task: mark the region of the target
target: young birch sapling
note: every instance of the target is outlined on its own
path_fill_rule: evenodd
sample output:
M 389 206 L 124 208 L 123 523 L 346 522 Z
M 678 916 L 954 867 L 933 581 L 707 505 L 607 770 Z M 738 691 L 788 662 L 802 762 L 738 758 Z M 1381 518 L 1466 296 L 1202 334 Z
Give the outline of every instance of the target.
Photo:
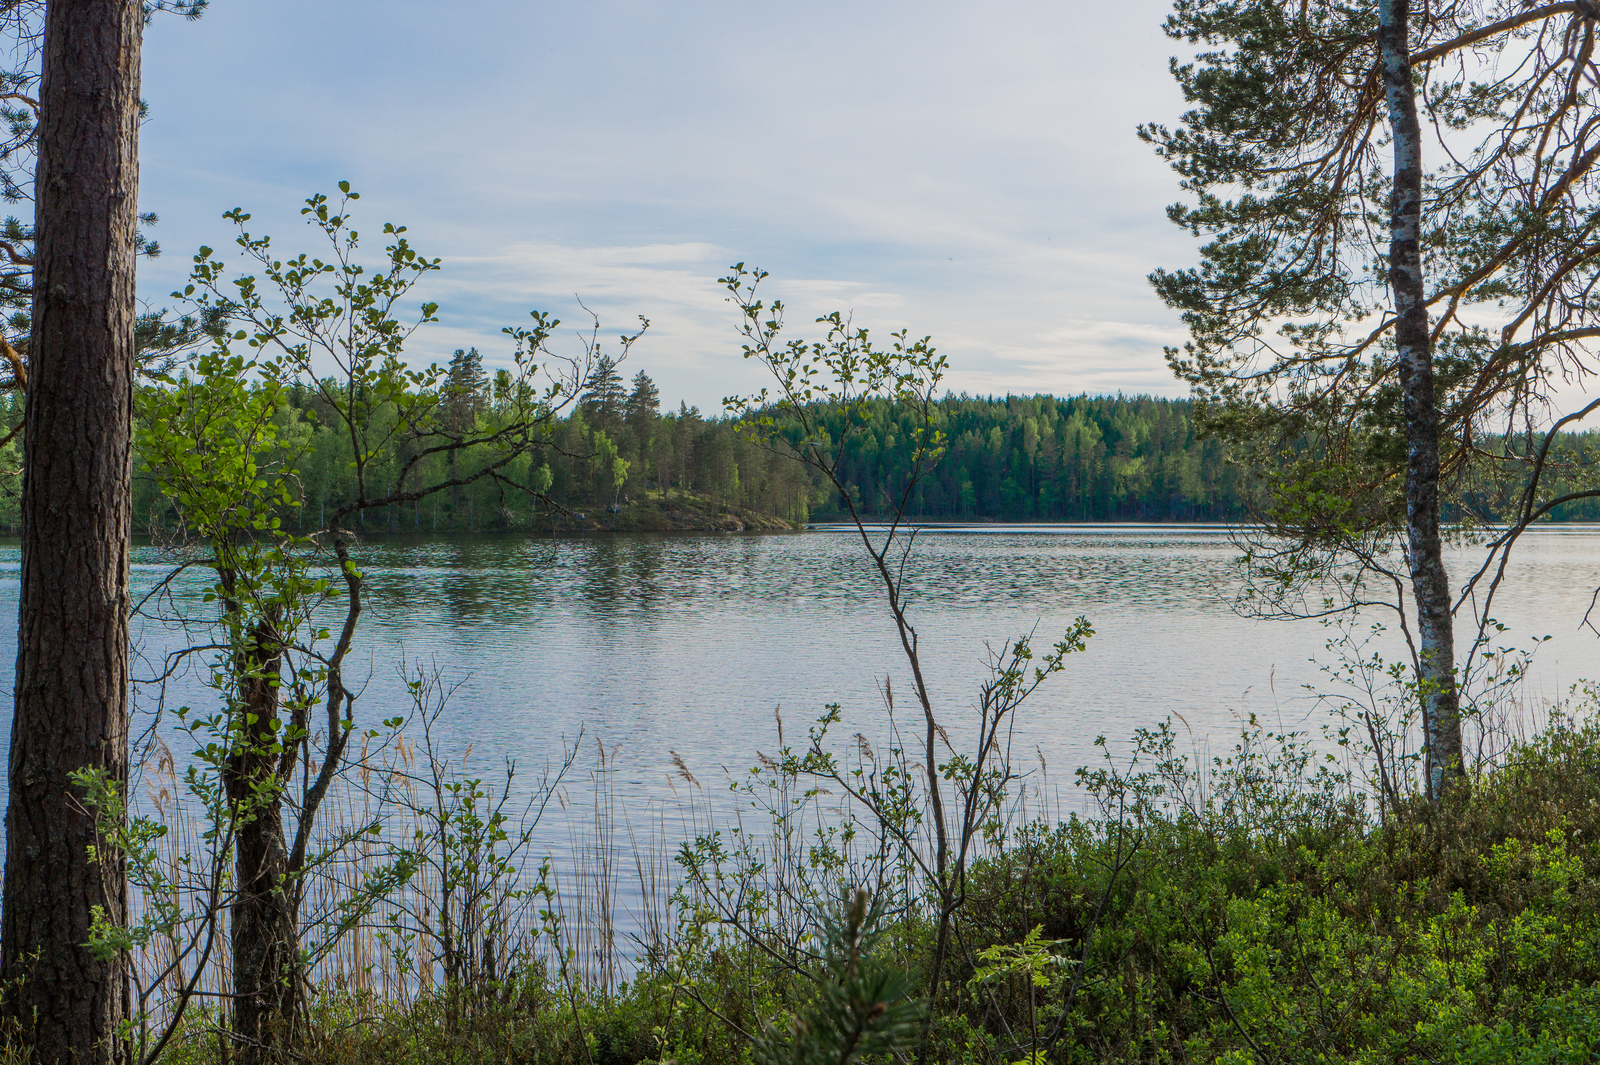
M 924 670 L 918 633 L 909 614 L 907 573 L 916 533 L 906 528 L 903 516 L 918 484 L 937 462 L 945 444 L 935 403 L 948 364 L 926 338 L 912 342 L 906 329 L 892 335 L 888 348 L 875 345 L 868 331 L 838 312 L 816 319 L 827 331 L 823 341 L 783 340 L 784 304 L 776 299 L 769 306 L 756 293 L 767 273 L 738 264 L 721 281 L 740 313 L 744 358 L 761 363 L 776 384 L 753 395 L 724 399 L 725 409 L 739 418 L 739 428 L 764 445 L 788 453 L 821 475 L 845 506 L 884 595 L 909 673 L 921 724 L 922 811 L 909 776 L 848 770 L 823 746 L 828 729 L 840 719 L 835 706 L 819 722 L 803 755 L 788 751 L 778 772 L 828 781 L 869 814 L 873 830 L 919 873 L 931 896 L 935 940 L 929 982 L 930 1001 L 936 1005 L 951 947 L 953 921 L 967 900 L 967 874 L 979 844 L 1002 833 L 1005 797 L 1017 777 L 1010 760 L 1010 742 L 1017 709 L 1048 677 L 1062 670 L 1066 656 L 1084 649 L 1094 630 L 1082 616 L 1036 664 L 1029 637 L 1018 638 L 991 656 L 991 671 L 981 690 L 973 745 L 969 752 L 957 752 L 939 716 Z M 848 441 L 877 417 L 890 417 L 912 440 L 910 467 L 901 483 L 885 490 L 882 523 L 873 526 L 856 489 L 842 474 Z M 822 427 L 823 411 L 845 414 L 837 440 Z M 933 1009 L 923 1019 L 918 1059 L 927 1058 Z M 950 756 L 940 761 L 941 743 Z
M 492 416 L 461 417 L 462 399 L 442 367 L 412 368 L 404 347 L 418 327 L 437 321 L 437 304 L 426 303 L 410 318 L 399 309 L 418 283 L 442 266 L 411 248 L 403 226 L 384 225 L 389 242 L 377 263 L 368 265 L 347 211 L 359 195 L 342 182 L 340 201 L 313 195 L 301 212 L 326 244 L 326 257 L 277 258 L 269 237 L 251 235 L 244 211 L 228 211 L 242 257 L 258 271 L 234 273 L 208 248 L 199 249 L 189 285 L 175 295 L 203 322 L 218 323 L 212 347 L 141 394 L 147 468 L 173 505 L 182 570 L 201 566 L 216 577 L 204 600 L 215 615 L 191 618 L 171 594 L 151 597 L 179 611 L 178 621 L 212 627 L 213 638 L 172 657 L 165 676 L 193 654 L 206 654 L 220 710 L 179 714 L 194 737 L 202 788 L 220 788 L 224 796 L 207 839 L 220 842 L 234 866 L 228 897 L 234 1052 L 246 1063 L 276 1060 L 287 1053 L 312 962 L 302 927 L 305 878 L 351 839 L 319 830 L 318 810 L 347 768 L 358 688 L 345 674 L 364 604 L 365 578 L 352 553 L 363 514 L 486 480 L 523 492 L 507 475 L 513 462 L 547 444 L 550 424 L 574 401 L 600 350 L 597 332 L 574 357 L 554 356 L 546 346 L 559 321 L 532 311 L 533 325 L 504 329 L 515 345 Z M 352 489 L 312 534 L 290 533 L 278 514 L 303 502 L 304 408 L 287 402 L 291 389 L 308 396 L 343 444 Z M 326 938 L 350 927 L 375 901 L 369 897 L 339 921 L 319 922 Z M 470 469 L 450 469 L 446 456 L 470 448 L 483 459 Z M 403 861 L 379 879 L 391 886 L 406 874 Z M 638 337 L 622 337 L 624 352 Z

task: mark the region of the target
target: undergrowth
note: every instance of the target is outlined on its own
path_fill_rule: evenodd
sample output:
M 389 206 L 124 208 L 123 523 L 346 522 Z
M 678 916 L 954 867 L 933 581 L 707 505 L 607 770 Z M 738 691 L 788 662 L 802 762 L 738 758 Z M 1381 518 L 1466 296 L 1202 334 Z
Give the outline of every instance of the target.
M 1082 776 L 1099 812 L 1012 831 L 973 865 L 953 934 L 957 948 L 938 990 L 928 986 L 933 930 L 926 910 L 880 889 L 869 945 L 883 972 L 903 974 L 902 1003 L 926 1002 L 934 1018 L 928 1056 L 945 1062 L 1349 1062 L 1572 1063 L 1600 1060 L 1600 724 L 1557 716 L 1538 736 L 1513 746 L 1454 804 L 1406 799 L 1377 818 L 1362 787 L 1292 738 L 1257 733 L 1206 773 L 1174 754 L 1170 730 L 1142 732 L 1134 759 Z M 836 990 L 826 911 L 812 934 L 735 933 L 698 906 L 691 876 L 675 897 L 676 931 L 641 955 L 631 979 L 607 987 L 561 979 L 549 956 L 509 980 L 445 983 L 402 1001 L 326 988 L 310 1011 L 302 1052 L 305 1060 L 358 1063 L 553 1062 L 704 1065 L 778 1059 Z M 198 1063 L 218 1060 L 216 1026 L 199 1014 L 166 1060 Z M 742 866 L 746 892 L 761 891 L 759 868 Z M 886 1042 L 865 1060 L 893 1059 Z

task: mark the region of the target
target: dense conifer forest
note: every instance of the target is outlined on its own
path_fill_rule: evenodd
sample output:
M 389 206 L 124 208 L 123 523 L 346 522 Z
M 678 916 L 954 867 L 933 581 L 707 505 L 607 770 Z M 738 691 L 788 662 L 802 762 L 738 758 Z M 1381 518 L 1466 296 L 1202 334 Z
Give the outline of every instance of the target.
M 1240 472 L 1227 464 L 1220 442 L 1197 439 L 1189 401 L 1140 396 L 982 397 L 959 395 L 939 405 L 947 452 L 909 500 L 908 515 L 928 520 L 1085 521 L 1219 521 L 1241 518 Z M 611 367 L 601 367 L 584 402 L 556 424 L 540 454 L 515 460 L 503 474 L 401 512 L 366 518 L 371 531 L 442 532 L 544 528 L 546 509 L 534 496 L 545 495 L 558 511 L 599 512 L 645 497 L 696 498 L 712 507 L 743 510 L 798 523 L 844 516 L 843 503 L 789 456 L 761 446 L 738 432 L 733 421 L 682 403 L 674 410 L 659 411 L 655 385 L 642 371 L 624 389 Z M 308 530 L 350 495 L 348 447 L 310 392 L 296 392 L 284 414 L 286 444 L 307 450 L 299 509 L 284 519 Z M 866 514 L 886 512 L 892 494 L 901 491 L 910 461 L 910 435 L 884 405 L 867 429 L 846 440 L 844 466 L 859 508 Z M 469 351 L 452 366 L 453 377 L 465 383 L 460 416 L 494 420 L 501 395 Z M 138 485 L 135 505 L 142 521 L 160 525 L 164 502 L 151 484 Z M 469 471 L 488 457 L 465 450 L 435 462 Z M 824 420 L 837 433 L 843 419 Z
M 1145 396 L 973 396 L 960 393 L 938 403 L 938 424 L 946 439 L 944 455 L 908 499 L 907 516 L 929 521 L 1105 522 L 1236 521 L 1249 519 L 1246 472 L 1228 461 L 1224 443 L 1197 432 L 1192 400 Z M 366 519 L 366 531 L 406 533 L 547 530 L 576 514 L 603 516 L 641 500 L 692 506 L 695 521 L 717 511 L 734 511 L 796 524 L 847 517 L 843 501 L 790 456 L 762 446 L 738 431 L 734 420 L 682 403 L 662 411 L 657 387 L 643 370 L 625 385 L 615 366 L 604 359 L 569 417 L 557 420 L 537 456 L 517 458 L 498 476 Z M 284 508 L 284 523 L 306 532 L 320 528 L 327 512 L 352 498 L 350 445 L 313 389 L 296 387 L 280 412 L 282 446 L 302 454 L 296 506 Z M 873 411 L 869 427 L 848 437 L 841 466 L 860 512 L 870 517 L 893 509 L 910 463 L 910 433 L 884 403 Z M 453 358 L 448 379 L 453 416 L 492 425 L 505 406 L 507 378 L 486 375 L 476 351 L 462 351 Z M 151 479 L 138 475 L 140 460 L 136 451 L 135 511 L 139 529 L 158 531 L 171 519 L 171 508 Z M 493 458 L 473 447 L 434 459 L 420 477 L 469 473 Z M 1560 450 L 1574 468 L 1588 466 L 1600 446 L 1593 434 L 1567 434 Z M 1550 516 L 1555 521 L 1600 521 L 1600 500 L 1586 499 L 1562 506 Z M 18 500 L 14 478 L 0 497 L 0 528 L 17 529 Z M 15 471 L 19 441 L 0 452 L 4 470 Z M 20 399 L 2 412 L 7 429 L 21 417 Z M 835 434 L 842 432 L 843 416 L 831 414 L 822 421 Z
M 1221 442 L 1197 438 L 1190 401 L 1146 396 L 962 396 L 940 403 L 940 426 L 948 441 L 944 456 L 911 497 L 908 515 L 923 520 L 1084 521 L 1227 521 L 1243 517 L 1239 470 L 1227 464 Z M 693 498 L 711 507 L 743 510 L 796 523 L 842 517 L 845 509 L 799 463 L 741 436 L 732 420 L 681 403 L 662 412 L 655 385 L 641 370 L 625 388 L 613 366 L 601 366 L 583 403 L 556 425 L 537 457 L 514 460 L 502 475 L 366 521 L 369 532 L 459 532 L 548 528 L 548 509 L 534 498 L 544 494 L 557 509 L 588 513 L 646 497 Z M 350 442 L 333 428 L 333 420 L 311 389 L 294 389 L 280 415 L 283 446 L 302 451 L 298 506 L 285 509 L 285 522 L 308 532 L 322 526 L 321 516 L 351 498 Z M 874 412 L 871 428 L 846 441 L 844 468 L 863 513 L 883 513 L 890 494 L 900 491 L 910 460 L 909 435 L 885 407 Z M 502 404 L 505 383 L 485 375 L 475 351 L 459 353 L 450 368 L 457 416 L 493 422 Z M 136 453 L 135 511 L 140 528 L 160 528 L 170 509 L 151 479 L 140 476 Z M 488 457 L 464 448 L 435 463 L 468 472 Z M 16 529 L 17 501 L 14 487 L 0 499 L 0 526 Z M 21 416 L 19 408 L 5 410 L 7 425 Z M 825 421 L 837 433 L 842 418 Z

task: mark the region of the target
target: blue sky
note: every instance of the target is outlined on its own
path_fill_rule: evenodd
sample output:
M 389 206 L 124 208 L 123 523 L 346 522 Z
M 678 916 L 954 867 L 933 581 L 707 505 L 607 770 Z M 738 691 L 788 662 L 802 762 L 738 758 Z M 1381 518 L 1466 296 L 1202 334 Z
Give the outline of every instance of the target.
M 627 364 L 654 376 L 665 400 L 716 408 L 721 397 L 762 383 L 739 358 L 734 317 L 715 282 L 731 261 L 767 268 L 796 335 L 812 335 L 811 319 L 837 307 L 880 334 L 906 326 L 950 355 L 952 388 L 981 392 L 1184 392 L 1165 370 L 1160 346 L 1183 339 L 1180 326 L 1143 280 L 1151 268 L 1193 262 L 1193 245 L 1162 213 L 1178 194 L 1174 177 L 1133 134 L 1140 120 L 1173 121 L 1182 105 L 1165 67 L 1173 46 L 1160 32 L 1165 0 L 1014 2 L 549 2 L 362 0 L 216 0 L 200 22 L 160 18 L 145 36 L 141 209 L 158 212 L 163 257 L 142 268 L 141 294 L 157 306 L 182 280 L 197 245 L 229 246 L 222 211 L 243 206 L 284 251 L 318 251 L 297 212 L 302 199 L 348 178 L 363 194 L 357 223 L 376 237 L 383 221 L 406 223 L 417 249 L 446 261 L 423 295 L 441 303 L 441 322 L 416 336 L 411 355 L 425 361 L 475 343 L 492 366 L 509 352 L 499 331 L 537 306 L 577 325 L 579 295 L 614 334 L 644 314 L 654 324 Z

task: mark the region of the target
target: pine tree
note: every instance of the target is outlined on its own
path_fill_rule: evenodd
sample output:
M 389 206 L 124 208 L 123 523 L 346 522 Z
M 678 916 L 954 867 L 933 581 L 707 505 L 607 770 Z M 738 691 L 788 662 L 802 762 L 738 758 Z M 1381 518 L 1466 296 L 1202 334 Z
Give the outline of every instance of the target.
M 602 355 L 596 362 L 584 385 L 585 395 L 582 406 L 585 416 L 592 425 L 614 435 L 622 423 L 626 394 L 616 363 L 610 356 Z
M 482 367 L 482 357 L 474 346 L 468 350 L 457 349 L 448 367 L 442 396 L 444 423 L 447 430 L 459 436 L 472 432 L 476 426 L 478 417 L 485 407 L 488 380 Z M 461 499 L 460 485 L 452 484 L 450 491 L 450 528 L 455 531 Z M 459 480 L 458 449 L 452 446 L 448 451 L 449 479 L 453 482 Z
M 1441 795 L 1463 771 L 1452 609 L 1468 602 L 1486 619 L 1490 608 L 1472 588 L 1450 590 L 1441 557 L 1440 515 L 1446 499 L 1479 519 L 1514 526 L 1490 551 L 1507 551 L 1522 527 L 1553 503 L 1538 482 L 1560 380 L 1593 373 L 1598 365 L 1586 344 L 1600 333 L 1600 309 L 1590 296 L 1600 277 L 1593 239 L 1599 154 L 1592 137 L 1599 111 L 1591 64 L 1600 11 L 1593 3 L 1512 4 L 1247 0 L 1176 0 L 1166 31 L 1196 54 L 1171 68 L 1192 108 L 1176 129 L 1146 125 L 1140 132 L 1176 170 L 1192 202 L 1169 207 L 1170 219 L 1204 241 L 1198 267 L 1152 274 L 1157 291 L 1185 317 L 1192 340 L 1168 358 L 1199 399 L 1201 429 L 1228 439 L 1259 487 L 1254 516 L 1270 533 L 1256 590 L 1277 610 L 1294 614 L 1331 593 L 1351 610 L 1380 588 L 1396 589 L 1392 606 L 1412 616 L 1431 794 Z M 1518 513 L 1488 514 L 1462 491 L 1475 468 L 1526 484 Z M 1418 109 L 1449 146 L 1430 151 Z M 1354 566 L 1368 581 L 1340 580 Z M 1478 590 L 1493 599 L 1493 576 Z M 1470 675 L 1472 649 L 1458 674 Z
M 29 331 L 22 507 L 22 561 L 0 960 L 4 1011 L 34 1060 L 48 1065 L 109 1063 L 124 1060 L 120 1029 L 129 1009 L 123 965 L 86 945 L 97 918 L 119 923 L 127 918 L 128 891 L 121 859 L 91 854 L 100 837 L 73 776 L 88 772 L 122 790 L 128 781 L 129 575 L 132 520 L 131 458 L 137 304 L 135 296 L 140 45 L 145 10 L 137 0 L 51 0 L 45 20 L 37 137 L 36 232 L 29 270 L 13 272 L 7 285 L 35 288 Z
M 812 1000 L 788 1017 L 786 1025 L 770 1025 L 756 1038 L 751 1057 L 761 1065 L 844 1065 L 865 1059 L 898 1060 L 915 1043 L 926 1006 L 912 995 L 914 984 L 909 974 L 880 955 L 882 908 L 872 904 L 867 891 L 860 890 L 834 914 L 825 915 L 822 924 L 823 965 L 815 981 L 816 992 Z
M 483 368 L 481 355 L 475 347 L 465 350 L 457 348 L 448 366 L 442 394 L 449 424 L 458 431 L 468 431 L 475 425 L 477 417 L 486 410 L 488 378 Z
M 659 392 L 652 379 L 642 369 L 632 379 L 633 388 L 626 401 L 625 420 L 642 449 L 646 446 L 659 413 Z

